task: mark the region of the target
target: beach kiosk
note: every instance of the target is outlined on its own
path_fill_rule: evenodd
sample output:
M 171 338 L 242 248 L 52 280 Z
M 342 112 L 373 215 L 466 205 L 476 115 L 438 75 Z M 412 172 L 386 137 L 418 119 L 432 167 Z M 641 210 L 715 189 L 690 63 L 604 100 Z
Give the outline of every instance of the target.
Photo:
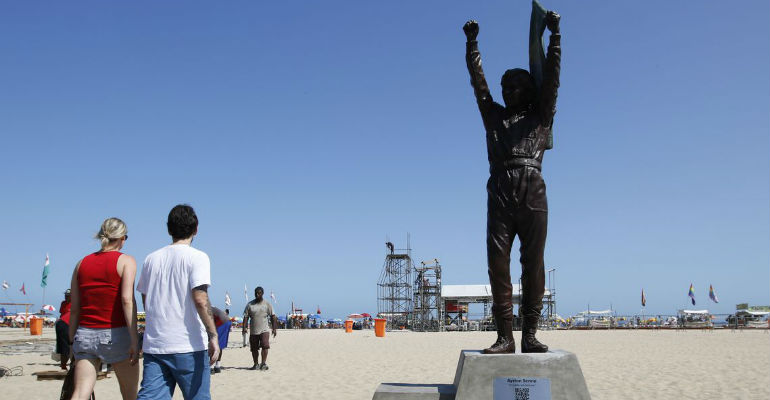
M 613 314 L 612 310 L 587 310 L 579 313 L 572 317 L 572 328 L 577 329 L 609 329 L 612 325 Z
M 735 314 L 727 317 L 728 326 L 735 328 L 768 328 L 768 316 L 770 315 L 770 311 L 757 311 L 745 309 L 738 309 Z
M 680 322 L 680 327 L 687 329 L 705 329 L 712 328 L 713 326 L 711 315 L 708 310 L 686 310 L 679 310 L 679 314 L 678 318 Z

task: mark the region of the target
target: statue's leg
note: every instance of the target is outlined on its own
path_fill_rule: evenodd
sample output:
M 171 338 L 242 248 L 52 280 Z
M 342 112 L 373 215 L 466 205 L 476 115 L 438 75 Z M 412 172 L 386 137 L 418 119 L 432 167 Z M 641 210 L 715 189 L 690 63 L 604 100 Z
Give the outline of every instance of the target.
M 493 300 L 492 312 L 495 318 L 498 336 L 496 341 L 491 347 L 484 350 L 485 354 L 512 353 L 516 350 L 512 330 L 513 317 L 512 310 L 512 289 L 510 273 L 510 255 L 512 243 L 514 238 L 513 221 L 503 202 L 503 197 L 490 190 L 488 202 L 487 229 L 487 243 L 488 271 Z
M 547 230 L 547 211 L 534 211 L 526 207 L 518 208 L 516 219 L 517 223 L 517 232 L 521 241 L 520 258 L 522 269 L 521 281 L 522 289 L 521 311 L 522 317 L 522 352 L 546 352 L 549 348 L 537 340 L 535 336 L 541 311 L 543 307 L 542 301 L 545 289 L 544 252 Z

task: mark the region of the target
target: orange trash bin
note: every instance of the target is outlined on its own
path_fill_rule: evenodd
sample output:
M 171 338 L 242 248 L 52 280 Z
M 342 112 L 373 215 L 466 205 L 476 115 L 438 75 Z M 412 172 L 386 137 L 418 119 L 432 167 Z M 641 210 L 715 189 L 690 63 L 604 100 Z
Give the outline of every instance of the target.
M 347 333 L 351 333 L 353 329 L 353 321 L 351 320 L 346 320 L 345 323 L 345 332 Z
M 386 328 L 386 324 L 387 320 L 385 319 L 379 318 L 375 318 L 374 321 L 374 328 L 376 337 L 383 337 L 385 336 Z
M 30 321 L 30 334 L 33 335 L 42 335 L 43 319 L 39 318 L 30 318 L 29 323 Z

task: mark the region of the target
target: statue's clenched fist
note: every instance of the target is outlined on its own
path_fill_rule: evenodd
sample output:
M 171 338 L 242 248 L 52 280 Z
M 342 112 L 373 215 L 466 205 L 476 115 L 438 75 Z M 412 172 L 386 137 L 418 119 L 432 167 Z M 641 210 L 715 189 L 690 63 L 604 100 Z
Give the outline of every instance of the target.
M 469 20 L 464 24 L 463 29 L 464 32 L 468 41 L 476 40 L 479 30 L 479 26 L 476 20 Z
M 548 11 L 545 18 L 545 22 L 548 29 L 553 33 L 559 33 L 559 29 L 560 15 L 553 11 Z

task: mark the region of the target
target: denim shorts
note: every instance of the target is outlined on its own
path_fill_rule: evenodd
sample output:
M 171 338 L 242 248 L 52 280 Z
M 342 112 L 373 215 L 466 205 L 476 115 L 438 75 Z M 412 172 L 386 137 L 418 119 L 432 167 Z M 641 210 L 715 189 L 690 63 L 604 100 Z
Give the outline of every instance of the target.
M 78 327 L 72 348 L 73 353 L 76 360 L 87 359 L 99 359 L 105 363 L 110 364 L 125 360 L 129 358 L 130 339 L 129 332 L 127 327 L 112 328 L 94 328 Z

